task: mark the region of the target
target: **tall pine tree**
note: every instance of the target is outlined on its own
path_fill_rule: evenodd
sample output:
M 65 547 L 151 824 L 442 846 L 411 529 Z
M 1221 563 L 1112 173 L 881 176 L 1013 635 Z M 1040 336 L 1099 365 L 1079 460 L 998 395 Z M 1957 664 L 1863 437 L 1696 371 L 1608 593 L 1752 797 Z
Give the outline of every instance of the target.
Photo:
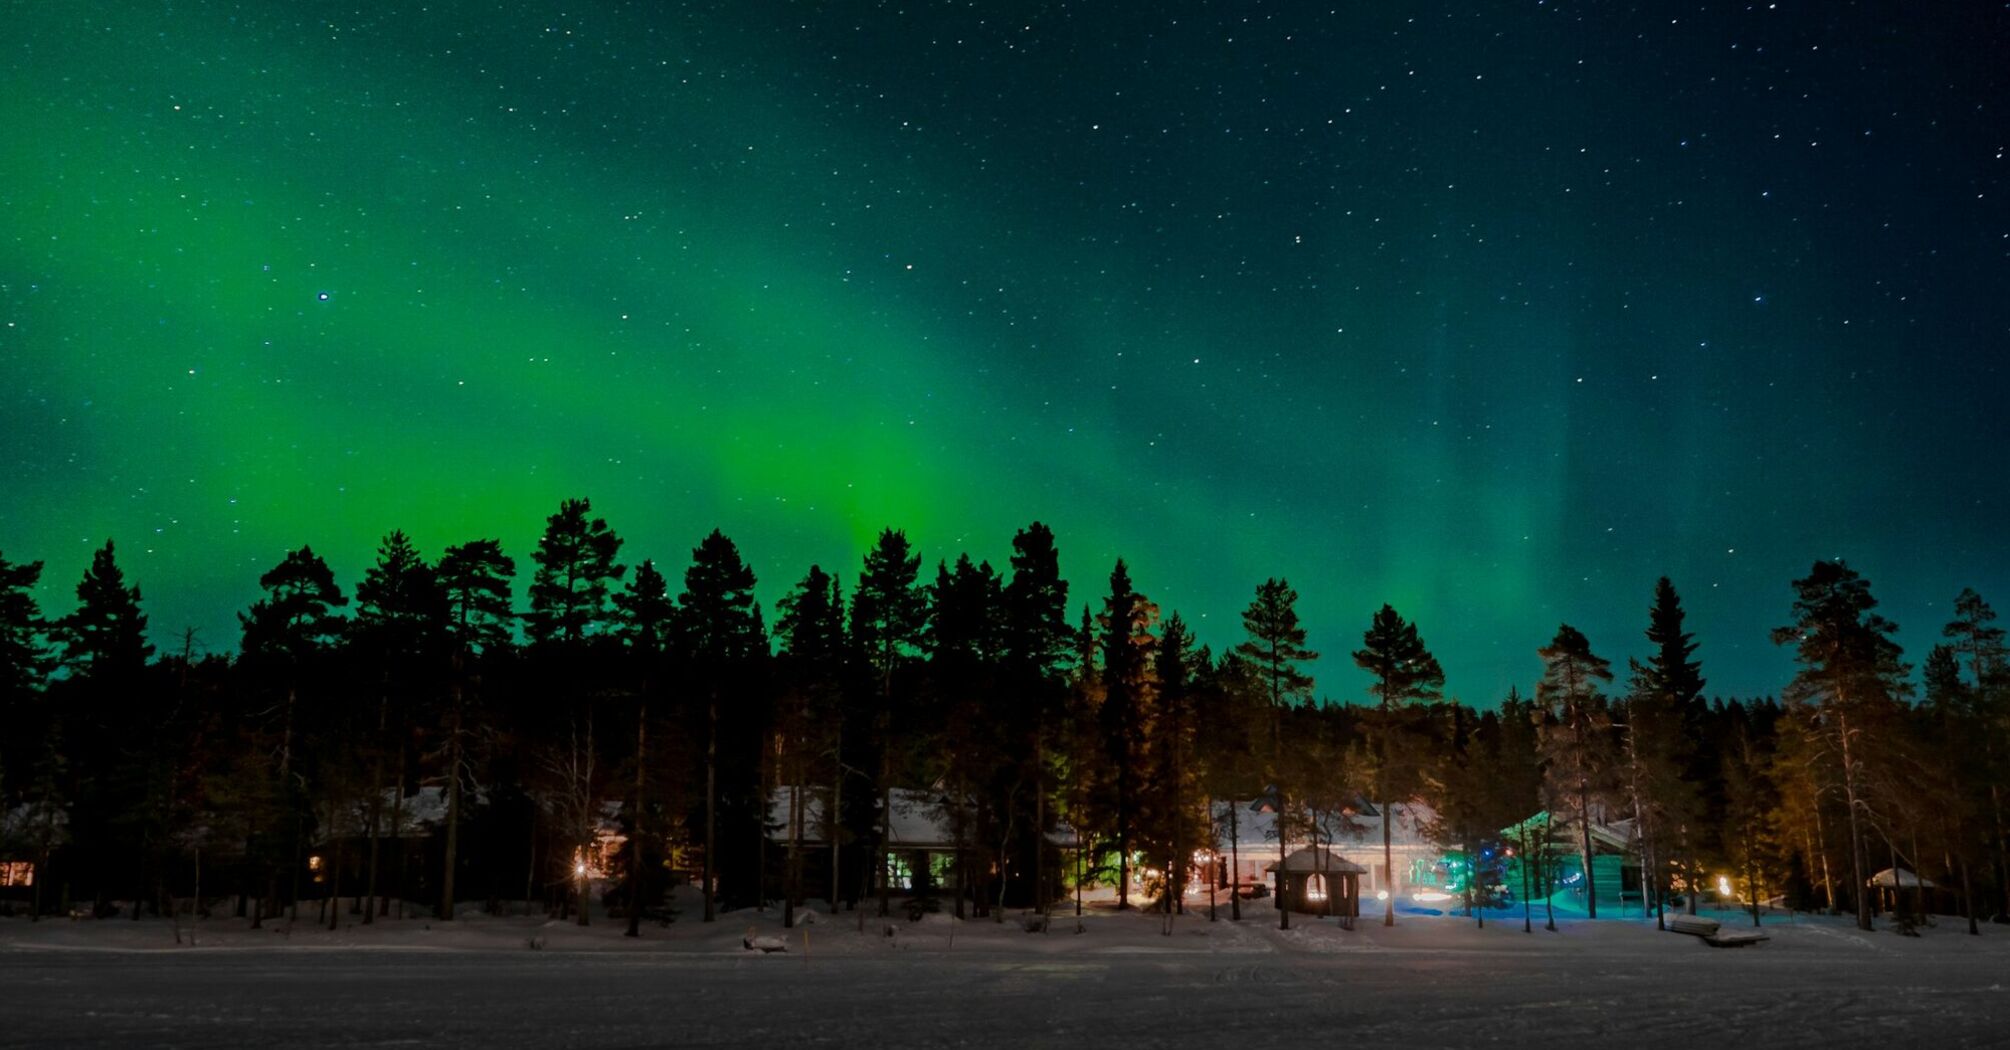
M 1283 903 L 1284 871 L 1288 850 L 1290 804 L 1287 791 L 1282 729 L 1284 708 L 1311 694 L 1314 680 L 1298 666 L 1317 659 L 1317 653 L 1305 647 L 1306 635 L 1295 608 L 1298 595 L 1283 578 L 1271 578 L 1258 585 L 1254 599 L 1241 615 L 1247 639 L 1237 645 L 1234 652 L 1249 664 L 1269 703 L 1269 767 L 1275 806 L 1275 826 L 1279 852 L 1276 897 L 1280 928 L 1289 928 L 1289 911 Z
M 1421 763 L 1404 742 L 1408 735 L 1399 723 L 1406 707 L 1438 700 L 1445 678 L 1439 663 L 1422 641 L 1415 626 L 1408 622 L 1389 605 L 1383 604 L 1364 633 L 1363 647 L 1352 654 L 1356 665 L 1371 674 L 1370 692 L 1378 702 L 1375 721 L 1377 745 L 1376 770 L 1384 852 L 1381 883 L 1387 888 L 1383 925 L 1393 927 L 1396 890 L 1393 874 L 1392 827 L 1395 818 L 1392 799 L 1413 790 Z
M 1597 907 L 1592 836 L 1593 802 L 1602 799 L 1609 786 L 1613 765 L 1610 740 L 1611 718 L 1601 684 L 1612 679 L 1609 662 L 1593 653 L 1584 634 L 1564 623 L 1550 644 L 1537 650 L 1546 668 L 1536 691 L 1537 702 L 1549 717 L 1540 725 L 1540 748 L 1546 764 L 1545 776 L 1553 797 L 1569 800 L 1578 824 L 1587 916 L 1596 919 Z

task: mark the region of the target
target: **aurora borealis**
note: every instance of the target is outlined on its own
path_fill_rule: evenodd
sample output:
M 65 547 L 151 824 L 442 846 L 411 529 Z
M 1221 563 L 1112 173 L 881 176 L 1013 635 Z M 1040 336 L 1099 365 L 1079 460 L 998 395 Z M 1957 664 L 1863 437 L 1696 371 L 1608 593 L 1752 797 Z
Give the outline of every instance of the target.
M 312 543 L 350 588 L 382 533 L 403 527 L 426 549 L 497 535 L 520 562 L 561 497 L 588 495 L 639 558 L 677 570 L 713 526 L 737 539 L 771 600 L 815 561 L 849 575 L 879 527 L 904 527 L 931 563 L 963 550 L 1002 564 L 1013 529 L 1037 518 L 1054 526 L 1079 607 L 1122 554 L 1142 590 L 1226 644 L 1256 581 L 1283 574 L 1299 589 L 1322 694 L 1353 699 L 1363 684 L 1343 655 L 1384 600 L 1417 621 L 1461 698 L 1485 704 L 1537 675 L 1534 649 L 1565 619 L 1613 659 L 1636 655 L 1655 576 L 1682 588 L 1714 694 L 1776 692 L 1789 661 L 1765 639 L 1812 559 L 1844 556 L 1871 579 L 1916 660 L 1963 585 L 2009 601 L 2004 408 L 2010 393 L 2010 203 L 2004 11 L 1764 2 L 1652 11 L 1531 0 L 1498 5 L 465 4 L 141 3 L 9 5 L 0 90 L 0 552 L 48 564 L 40 602 L 60 614 L 93 548 L 114 537 L 163 646 L 193 625 L 207 649 L 235 648 L 235 616 L 286 549 Z

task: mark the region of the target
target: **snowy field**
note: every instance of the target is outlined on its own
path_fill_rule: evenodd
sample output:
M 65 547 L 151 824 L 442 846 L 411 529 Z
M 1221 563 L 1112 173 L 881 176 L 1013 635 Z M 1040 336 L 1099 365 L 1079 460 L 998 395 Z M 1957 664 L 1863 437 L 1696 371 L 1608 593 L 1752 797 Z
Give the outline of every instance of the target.
M 1072 915 L 1058 915 L 1050 932 L 937 916 L 859 931 L 851 915 L 786 932 L 787 952 L 762 955 L 740 947 L 751 924 L 759 935 L 781 936 L 778 914 L 731 913 L 712 926 L 685 920 L 626 940 L 615 921 L 583 928 L 532 918 L 469 917 L 450 925 L 409 919 L 330 932 L 307 925 L 251 932 L 238 920 L 205 921 L 180 948 L 166 922 L 0 920 L 0 1047 L 581 1046 L 1113 1047 L 1326 1045 L 1352 1047 L 1574 1046 L 1669 1047 L 2010 1046 L 2010 928 L 1993 925 L 1974 938 L 1952 919 L 1916 938 L 1858 932 L 1842 920 L 1771 918 L 1767 944 L 1724 950 L 1632 920 L 1566 921 L 1558 932 L 1523 933 L 1520 924 L 1405 914 L 1393 930 L 1366 922 L 1356 932 L 1298 919 L 1290 933 L 1275 930 L 1275 912 L 1253 907 L 1242 924 L 1183 917 L 1168 937 L 1155 917 L 1092 912 L 1077 935 Z

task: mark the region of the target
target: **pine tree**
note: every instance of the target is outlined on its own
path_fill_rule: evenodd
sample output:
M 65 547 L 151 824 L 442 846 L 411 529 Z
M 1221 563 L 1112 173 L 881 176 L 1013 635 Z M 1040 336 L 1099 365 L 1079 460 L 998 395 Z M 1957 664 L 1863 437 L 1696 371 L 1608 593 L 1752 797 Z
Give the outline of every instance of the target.
M 1126 564 L 1119 558 L 1110 576 L 1110 587 L 1099 622 L 1102 698 L 1097 720 L 1102 739 L 1102 774 L 1097 792 L 1098 823 L 1114 840 L 1117 852 L 1119 909 L 1129 908 L 1131 854 L 1138 828 L 1145 816 L 1144 768 L 1146 741 L 1152 701 L 1148 677 L 1151 633 L 1157 614 L 1156 607 L 1133 589 Z
M 1363 648 L 1352 653 L 1355 664 L 1373 677 L 1369 692 L 1376 698 L 1377 784 L 1381 811 L 1384 852 L 1383 878 L 1389 891 L 1385 904 L 1384 926 L 1393 926 L 1395 897 L 1391 827 L 1394 821 L 1393 796 L 1411 789 L 1417 762 L 1405 754 L 1400 738 L 1401 728 L 1397 723 L 1402 707 L 1438 700 L 1445 678 L 1437 659 L 1426 648 L 1415 628 L 1386 603 L 1374 616 L 1364 636 Z
M 927 595 L 918 584 L 920 557 L 913 553 L 904 532 L 886 528 L 866 557 L 852 601 L 851 622 L 853 644 L 873 673 L 877 694 L 873 738 L 878 760 L 875 786 L 880 824 L 871 870 L 877 873 L 878 914 L 883 917 L 890 913 L 888 859 L 890 842 L 891 794 L 896 752 L 893 731 L 895 720 L 895 682 L 901 671 L 918 657 L 927 627 Z
M 940 777 L 951 789 L 938 809 L 951 827 L 957 839 L 955 917 L 962 918 L 972 870 L 973 838 L 989 843 L 993 823 L 1011 823 L 1012 796 L 992 797 L 992 787 L 1009 758 L 1004 739 L 989 717 L 997 691 L 1003 624 L 1002 582 L 988 563 L 973 563 L 967 555 L 960 555 L 953 570 L 939 562 L 927 635 L 930 683 L 940 706 L 928 726 L 936 731 L 932 749 L 941 756 Z M 1006 869 L 1002 848 L 994 864 L 1002 879 Z
M 18 725 L 22 706 L 42 689 L 52 662 L 46 639 L 48 628 L 33 594 L 43 571 L 43 562 L 11 563 L 0 555 L 0 721 Z M 0 761 L 10 756 L 5 752 L 0 752 Z
M 1206 801 L 1199 789 L 1203 779 L 1195 744 L 1199 727 L 1197 668 L 1209 661 L 1205 652 L 1195 652 L 1191 632 L 1176 611 L 1165 620 L 1151 656 L 1155 701 L 1149 748 L 1151 774 L 1147 781 L 1149 826 L 1148 841 L 1164 875 L 1163 911 L 1168 919 L 1161 932 L 1171 934 L 1171 916 L 1184 911 L 1184 899 L 1192 854 L 1203 840 L 1206 826 Z
M 1539 728 L 1543 719 L 1541 711 L 1512 687 L 1499 706 L 1499 764 L 1493 775 L 1493 787 L 1503 812 L 1512 815 L 1507 826 L 1514 840 L 1509 847 L 1515 851 L 1524 913 L 1524 932 L 1532 932 L 1532 899 L 1536 889 L 1546 887 L 1548 840 L 1546 822 L 1533 815 L 1542 809 L 1544 781 L 1540 757 Z M 1544 825 L 1540 838 L 1535 834 L 1538 824 Z M 1552 916 L 1547 928 L 1555 929 Z
M 0 725 L 7 729 L 0 733 L 0 814 L 13 814 L 18 797 L 25 832 L 44 831 L 43 842 L 33 843 L 37 865 L 31 917 L 40 919 L 40 888 L 47 880 L 47 853 L 54 848 L 53 834 L 60 821 L 59 772 L 44 777 L 46 761 L 61 758 L 61 726 L 54 710 L 43 702 L 43 693 L 54 659 L 46 639 L 49 628 L 32 593 L 41 579 L 43 562 L 11 563 L 0 556 Z M 38 784 L 45 789 L 47 814 L 34 807 Z
M 453 672 L 445 724 L 446 762 L 448 771 L 446 828 L 440 918 L 452 921 L 459 856 L 458 835 L 462 811 L 462 782 L 468 773 L 467 740 L 473 712 L 479 708 L 483 668 L 509 649 L 513 642 L 511 588 L 516 566 L 496 540 L 478 540 L 447 547 L 432 574 L 435 596 L 451 651 Z M 393 823 L 401 819 L 402 783 L 394 796 Z M 402 742 L 396 754 L 402 768 L 404 751 Z M 387 910 L 388 901 L 380 901 L 379 911 Z
M 1254 599 L 1241 615 L 1247 639 L 1236 646 L 1235 653 L 1248 662 L 1269 701 L 1270 738 L 1268 745 L 1279 849 L 1276 899 L 1280 928 L 1289 928 L 1289 911 L 1283 903 L 1284 867 L 1288 851 L 1290 805 L 1284 777 L 1282 718 L 1284 708 L 1311 694 L 1314 680 L 1298 666 L 1317 659 L 1318 654 L 1305 647 L 1306 633 L 1294 608 L 1298 595 L 1283 578 L 1271 578 L 1258 585 Z
M 1537 688 L 1537 702 L 1550 717 L 1540 728 L 1541 751 L 1547 764 L 1546 781 L 1554 794 L 1571 800 L 1579 827 L 1582 866 L 1588 918 L 1597 918 L 1591 826 L 1593 801 L 1600 799 L 1608 788 L 1613 765 L 1609 736 L 1611 722 L 1600 683 L 1612 680 L 1609 662 L 1593 654 L 1585 635 L 1565 623 L 1550 644 L 1537 650 L 1546 668 Z
M 550 517 L 533 558 L 538 566 L 529 590 L 530 611 L 525 618 L 527 632 L 533 644 L 562 643 L 575 646 L 591 634 L 610 625 L 607 608 L 611 585 L 625 574 L 625 567 L 615 563 L 622 542 L 602 518 L 589 517 L 591 505 L 588 499 L 566 499 Z
M 803 841 L 808 810 L 808 793 L 821 759 L 828 759 L 821 782 L 829 785 L 824 801 L 822 829 L 830 850 L 830 882 L 825 903 L 834 915 L 841 898 L 843 819 L 844 682 L 849 653 L 840 583 L 814 563 L 793 590 L 777 603 L 776 635 L 780 644 L 780 668 L 789 704 L 783 711 L 782 731 L 791 772 L 788 778 L 790 847 L 785 904 L 785 925 L 794 926 L 794 909 L 803 897 Z
M 357 616 L 350 639 L 374 667 L 378 681 L 378 708 L 375 732 L 369 746 L 370 763 L 367 832 L 369 840 L 364 896 L 370 903 L 363 913 L 363 922 L 370 925 L 378 914 L 388 912 L 389 894 L 379 897 L 380 830 L 387 762 L 395 762 L 393 819 L 402 814 L 403 744 L 410 735 L 411 709 L 441 652 L 447 628 L 447 601 L 436 574 L 402 530 L 395 530 L 382 539 L 376 561 L 356 587 Z M 441 917 L 451 919 L 451 859 L 454 851 L 449 845 L 449 872 L 444 882 L 448 904 Z M 392 707 L 396 700 L 398 721 L 397 746 L 392 747 Z M 450 805 L 448 842 L 455 842 L 455 807 Z
M 297 875 L 305 801 L 296 772 L 299 702 L 303 682 L 310 681 L 323 657 L 343 635 L 347 625 L 334 610 L 348 604 L 326 563 L 307 546 L 288 553 L 279 565 L 261 576 L 260 585 L 266 594 L 241 615 L 243 661 L 284 691 L 273 781 L 276 787 L 273 794 L 287 813 L 277 819 L 290 822 L 290 861 Z M 277 908 L 280 900 L 277 866 L 267 854 L 268 885 L 263 908 L 253 922 L 254 928 Z
M 1877 605 L 1864 578 L 1841 562 L 1817 561 L 1809 575 L 1794 582 L 1793 623 L 1773 631 L 1775 644 L 1793 646 L 1801 668 L 1785 692 L 1787 703 L 1808 711 L 1845 802 L 1851 855 L 1852 890 L 1859 929 L 1872 929 L 1869 897 L 1864 891 L 1868 874 L 1866 823 L 1873 818 L 1870 789 L 1878 761 L 1878 732 L 1894 722 L 1897 700 L 1906 690 L 1899 646 L 1892 638 L 1897 625 L 1872 611 Z
M 514 559 L 505 555 L 498 540 L 477 540 L 447 548 L 434 571 L 447 603 L 448 628 L 458 648 L 470 654 L 484 654 L 507 648 L 511 644 L 516 616 L 512 608 L 511 592 L 516 570 Z
M 615 632 L 630 668 L 628 689 L 635 702 L 635 743 L 632 759 L 633 772 L 631 794 L 625 809 L 629 852 L 626 868 L 627 937 L 639 937 L 647 881 L 645 852 L 649 829 L 645 826 L 651 693 L 664 672 L 664 664 L 677 635 L 677 606 L 668 589 L 668 583 L 652 560 L 640 562 L 626 589 L 613 597 L 617 618 Z
M 1034 910 L 1046 914 L 1048 893 L 1046 853 L 1050 799 L 1056 787 L 1052 758 L 1054 734 L 1065 718 L 1066 692 L 1060 673 L 1069 663 L 1072 632 L 1067 620 L 1068 585 L 1061 577 L 1053 533 L 1045 525 L 1035 522 L 1015 533 L 1010 564 L 1012 576 L 1003 593 L 1003 673 L 1007 689 L 1021 697 L 1018 704 L 1007 709 L 1008 721 L 1004 728 L 1008 739 L 1020 741 L 1024 757 L 1016 772 L 1018 783 L 1033 797 L 1035 810 L 1032 825 L 1034 889 Z
M 1942 631 L 1960 668 L 1966 671 L 1969 718 L 1980 730 L 1971 740 L 1980 744 L 1977 779 L 1988 784 L 1988 823 L 1995 866 L 1996 889 L 2000 895 L 1998 915 L 2010 916 L 2010 818 L 2006 817 L 2004 782 L 2010 779 L 2010 695 L 2010 647 L 2006 647 L 2004 628 L 1994 625 L 1998 615 L 1984 599 L 1971 588 L 1964 588 L 1955 600 L 1955 617 Z
M 764 722 L 765 685 L 759 680 L 767 650 L 766 629 L 754 598 L 755 574 L 742 560 L 736 544 L 716 529 L 693 550 L 679 602 L 685 656 L 691 680 L 705 699 L 705 770 L 704 921 L 715 921 L 719 895 L 751 904 L 763 899 L 760 867 L 747 861 L 748 854 L 758 855 L 764 837 L 767 801 L 760 791 L 760 727 Z M 720 828 L 722 814 L 726 825 L 724 843 L 742 848 L 723 850 Z

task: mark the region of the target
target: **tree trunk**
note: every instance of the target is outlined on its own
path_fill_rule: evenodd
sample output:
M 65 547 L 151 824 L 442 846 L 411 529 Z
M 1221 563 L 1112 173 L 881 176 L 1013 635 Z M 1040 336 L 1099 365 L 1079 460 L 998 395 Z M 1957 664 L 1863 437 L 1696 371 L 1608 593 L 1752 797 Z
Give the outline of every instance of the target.
M 829 840 L 830 860 L 830 894 L 827 901 L 831 915 L 836 916 L 842 891 L 841 843 L 843 826 L 842 789 L 844 774 L 842 751 L 843 734 L 840 715 L 840 723 L 833 750 L 833 770 L 829 802 L 824 814 L 825 829 Z
M 1381 881 L 1386 895 L 1383 923 L 1384 927 L 1392 927 L 1395 923 L 1394 911 L 1395 893 L 1393 873 L 1392 832 L 1393 811 L 1389 803 L 1385 800 L 1381 803 L 1382 819 L 1382 834 L 1384 850 L 1384 862 Z
M 1597 919 L 1595 882 L 1593 863 L 1593 850 L 1588 809 L 1588 788 L 1581 780 L 1578 791 L 1583 870 L 1586 894 L 1587 918 Z
M 458 823 L 461 807 L 462 747 L 464 703 L 463 686 L 460 680 L 461 658 L 457 655 L 455 661 L 455 680 L 452 689 L 452 705 L 448 744 L 448 777 L 446 787 L 446 820 L 441 902 L 438 918 L 442 921 L 453 922 L 455 911 L 455 879 L 457 867 Z
M 1842 711 L 1838 705 L 1838 723 L 1845 792 L 1848 809 L 1854 894 L 1856 902 L 1856 923 L 1859 929 L 1869 931 L 1873 929 L 1869 906 L 1868 895 L 1864 892 L 1866 859 L 1859 814 L 1860 802 L 1858 797 L 1857 776 L 1851 749 L 1851 738 L 1846 711 Z
M 405 740 L 401 737 L 397 757 L 397 769 L 393 778 L 393 786 L 391 840 L 397 851 L 397 869 L 395 879 L 395 893 L 398 903 L 398 918 L 405 918 L 409 850 L 402 836 L 403 795 L 405 755 Z M 379 899 L 379 915 L 389 915 L 390 894 Z
M 628 922 L 624 937 L 639 937 L 643 890 L 643 832 L 646 750 L 647 707 L 646 699 L 638 703 L 635 781 L 633 785 L 633 811 L 630 822 L 630 843 Z M 648 688 L 646 680 L 642 686 L 645 694 Z
M 715 878 L 716 874 L 716 780 L 717 748 L 718 698 L 717 689 L 713 687 L 708 696 L 705 790 L 705 842 L 702 872 L 703 880 L 703 921 L 709 923 L 716 920 Z
M 1528 898 L 1529 887 L 1528 882 L 1528 862 L 1531 858 L 1528 854 L 1528 828 L 1525 824 L 1519 837 L 1522 837 L 1522 902 L 1522 933 L 1534 933 L 1536 929 L 1536 915 L 1534 915 L 1534 907 Z
M 1819 846 L 1819 857 L 1825 902 L 1830 915 L 1839 914 L 1839 906 L 1834 893 L 1832 872 L 1829 862 L 1825 829 L 1820 810 L 1820 799 L 1818 794 L 1813 805 L 1816 829 L 1816 840 Z
M 1238 816 L 1239 804 L 1231 798 L 1229 804 L 1231 839 L 1231 857 L 1230 878 L 1231 900 L 1231 920 L 1239 922 L 1242 918 L 1239 901 L 1240 897 L 1239 840 L 1239 823 Z
M 333 932 L 338 929 L 341 914 L 340 889 L 340 880 L 345 858 L 346 836 L 335 835 L 333 858 L 328 870 L 329 889 L 326 897 L 328 929 Z
M 380 695 L 379 721 L 370 777 L 371 793 L 368 818 L 369 830 L 369 849 L 364 890 L 363 925 L 373 924 L 377 911 L 378 878 L 380 861 L 383 771 L 388 719 L 388 691 Z
M 1034 911 L 1043 917 L 1047 915 L 1047 895 L 1046 870 L 1044 865 L 1045 845 L 1045 822 L 1044 757 L 1036 748 L 1034 785 L 1036 798 L 1035 831 L 1035 860 L 1033 880 L 1034 892 Z

